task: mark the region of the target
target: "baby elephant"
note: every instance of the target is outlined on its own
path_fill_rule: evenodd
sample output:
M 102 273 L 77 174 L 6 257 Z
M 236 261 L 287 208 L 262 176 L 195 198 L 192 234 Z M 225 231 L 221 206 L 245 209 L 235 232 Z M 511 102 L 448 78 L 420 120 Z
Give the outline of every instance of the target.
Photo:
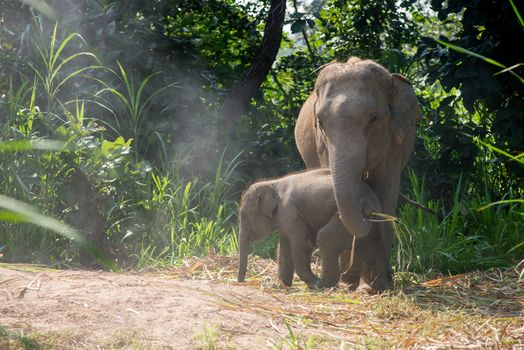
M 280 234 L 279 257 L 279 276 L 285 285 L 290 286 L 295 270 L 300 278 L 312 288 L 333 286 L 338 283 L 340 276 L 338 257 L 344 250 L 352 248 L 353 236 L 346 230 L 339 217 L 333 191 L 332 177 L 329 169 L 319 169 L 290 175 L 277 179 L 258 182 L 250 186 L 242 197 L 240 209 L 240 232 L 239 237 L 240 257 L 238 281 L 244 281 L 247 267 L 248 250 L 253 241 L 261 240 L 277 229 Z M 382 242 L 382 223 L 373 223 L 378 227 L 371 230 L 370 234 L 357 240 L 362 242 L 363 251 L 355 254 L 358 263 L 362 264 L 363 278 L 374 290 L 381 290 L 390 287 L 391 278 Z M 361 192 L 362 213 L 364 217 L 370 217 L 372 212 L 381 212 L 380 203 L 373 192 L 367 185 L 363 185 Z M 311 255 L 315 246 L 319 247 L 322 263 L 322 272 L 320 280 L 311 272 Z

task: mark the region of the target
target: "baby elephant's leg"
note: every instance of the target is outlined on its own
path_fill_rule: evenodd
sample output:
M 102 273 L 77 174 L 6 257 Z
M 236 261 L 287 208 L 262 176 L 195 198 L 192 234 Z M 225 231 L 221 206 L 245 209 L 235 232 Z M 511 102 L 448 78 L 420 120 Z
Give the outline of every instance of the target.
M 339 256 L 344 250 L 351 246 L 353 238 L 346 229 L 340 219 L 338 213 L 335 213 L 330 220 L 318 233 L 316 242 L 320 252 L 322 263 L 322 270 L 321 277 L 318 287 L 332 287 L 338 284 L 340 279 Z
M 294 266 L 293 262 L 290 242 L 288 238 L 283 235 L 280 236 L 279 251 L 278 259 L 279 271 L 279 276 L 282 282 L 288 287 L 292 285 L 293 276 L 294 272 Z
M 318 283 L 318 277 L 313 274 L 311 270 L 311 256 L 313 251 L 314 245 L 313 239 L 314 235 L 311 231 L 308 226 L 302 223 L 298 224 L 295 221 L 295 225 L 288 236 L 290 241 L 293 263 L 298 276 L 310 287 L 314 288 Z

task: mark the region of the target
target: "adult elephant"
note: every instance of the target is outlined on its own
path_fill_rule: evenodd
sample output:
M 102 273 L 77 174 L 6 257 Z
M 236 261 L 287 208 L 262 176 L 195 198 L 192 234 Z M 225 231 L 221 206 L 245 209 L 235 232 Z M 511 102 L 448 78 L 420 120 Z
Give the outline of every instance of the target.
M 364 218 L 359 200 L 363 191 L 363 182 L 367 183 L 377 196 L 385 214 L 395 215 L 401 173 L 406 164 L 414 147 L 416 123 L 421 117 L 421 112 L 417 98 L 409 80 L 398 74 L 391 74 L 383 67 L 373 61 L 354 57 L 345 62 L 334 62 L 327 65 L 320 71 L 313 91 L 302 107 L 295 128 L 296 144 L 307 168 L 330 167 L 333 179 L 334 192 L 341 219 L 349 232 L 358 237 L 368 236 L 373 224 Z M 387 225 L 382 241 L 389 262 L 392 240 L 392 228 Z M 353 276 L 357 277 L 360 271 L 354 271 Z

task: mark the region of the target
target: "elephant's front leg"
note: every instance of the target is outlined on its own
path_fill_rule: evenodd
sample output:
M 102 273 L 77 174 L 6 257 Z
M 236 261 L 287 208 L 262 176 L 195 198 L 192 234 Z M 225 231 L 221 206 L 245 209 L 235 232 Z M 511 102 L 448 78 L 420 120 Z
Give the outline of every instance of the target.
M 319 248 L 322 261 L 322 270 L 321 277 L 318 287 L 333 287 L 337 285 L 340 279 L 339 256 L 346 248 L 350 246 L 353 239 L 353 235 L 350 235 L 342 223 L 337 212 L 331 219 L 319 232 L 316 240 L 318 248 Z
M 314 275 L 311 269 L 311 257 L 313 250 L 313 245 L 309 242 L 302 241 L 292 245 L 293 259 L 297 274 L 308 286 L 312 288 L 316 288 L 318 284 L 318 277 Z
M 398 160 L 399 157 L 391 157 L 382 167 L 377 170 L 375 178 L 375 183 L 371 186 L 377 196 L 381 204 L 383 213 L 388 215 L 395 216 L 400 184 L 400 176 L 403 166 Z M 393 239 L 393 226 L 390 224 L 385 224 L 383 229 L 380 234 L 381 235 L 387 261 L 389 265 Z
M 313 274 L 311 268 L 311 256 L 314 248 L 313 239 L 313 234 L 309 228 L 304 224 L 294 226 L 293 232 L 289 235 L 294 266 L 298 276 L 311 288 L 316 288 L 319 278 Z
M 377 293 L 393 287 L 393 283 L 390 265 L 386 256 L 382 243 L 382 230 L 379 229 L 385 225 L 376 223 L 375 226 L 378 226 L 377 230 L 372 231 L 368 237 L 362 238 L 359 247 L 360 258 L 362 265 L 359 288 L 360 289 L 366 290 L 371 293 Z
M 359 253 L 357 248 L 358 240 L 356 240 L 354 248 L 351 244 L 346 251 L 345 249 L 340 255 L 339 258 L 339 262 L 341 274 L 341 280 L 345 282 L 349 285 L 349 289 L 353 290 L 357 288 L 359 284 L 362 266 L 359 256 L 358 258 Z M 350 259 L 352 252 L 354 249 L 353 258 L 353 264 L 351 265 Z
M 288 287 L 292 285 L 293 276 L 294 272 L 294 267 L 292 255 L 291 247 L 289 239 L 286 236 L 282 235 L 280 236 L 279 251 L 278 259 L 279 271 L 279 276 L 282 282 Z

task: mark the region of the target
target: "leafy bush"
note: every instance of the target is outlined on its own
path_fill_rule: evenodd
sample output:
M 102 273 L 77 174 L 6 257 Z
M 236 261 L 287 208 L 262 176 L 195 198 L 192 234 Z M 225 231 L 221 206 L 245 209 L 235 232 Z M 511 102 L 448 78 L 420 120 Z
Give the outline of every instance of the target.
M 232 175 L 239 162 L 234 158 L 228 167 L 223 155 L 215 157 L 215 178 L 208 181 L 185 177 L 183 169 L 192 162 L 189 155 L 154 168 L 138 156 L 137 148 L 144 139 L 140 132 L 150 104 L 163 90 L 154 91 L 142 97 L 151 76 L 136 84 L 120 65 L 120 76 L 126 90 L 122 92 L 95 76 L 97 70 L 107 70 L 105 66 L 78 61 L 83 58 L 97 59 L 94 54 L 84 51 L 67 54 L 69 46 L 84 40 L 75 32 L 61 39 L 56 24 L 47 46 L 34 45 L 40 59 L 31 64 L 33 75 L 16 77 L 22 81 L 17 90 L 11 80 L 2 81 L 7 90 L 0 100 L 0 111 L 5 117 L 0 139 L 12 151 L 0 153 L 3 163 L 9 165 L 0 177 L 2 193 L 23 201 L 33 203 L 45 214 L 68 222 L 86 236 L 88 241 L 102 254 L 117 260 L 121 265 L 142 264 L 152 257 L 172 262 L 188 254 L 205 254 L 210 248 L 222 253 L 232 253 L 237 247 L 235 232 L 236 203 L 228 199 Z M 68 236 L 48 230 L 43 226 L 27 226 L 14 220 L 1 223 L 0 232 L 0 245 L 4 259 L 11 261 L 37 262 L 62 266 L 81 264 L 88 266 L 98 265 L 89 254 L 75 246 Z M 119 130 L 100 119 L 91 116 L 99 110 L 100 96 L 108 92 L 126 107 L 128 124 L 116 123 L 124 132 L 130 125 L 135 138 L 119 136 Z M 100 85 L 78 91 L 84 97 L 67 100 L 62 92 L 73 81 L 84 89 L 83 81 L 94 81 Z M 104 109 L 109 109 L 109 104 L 103 104 Z

